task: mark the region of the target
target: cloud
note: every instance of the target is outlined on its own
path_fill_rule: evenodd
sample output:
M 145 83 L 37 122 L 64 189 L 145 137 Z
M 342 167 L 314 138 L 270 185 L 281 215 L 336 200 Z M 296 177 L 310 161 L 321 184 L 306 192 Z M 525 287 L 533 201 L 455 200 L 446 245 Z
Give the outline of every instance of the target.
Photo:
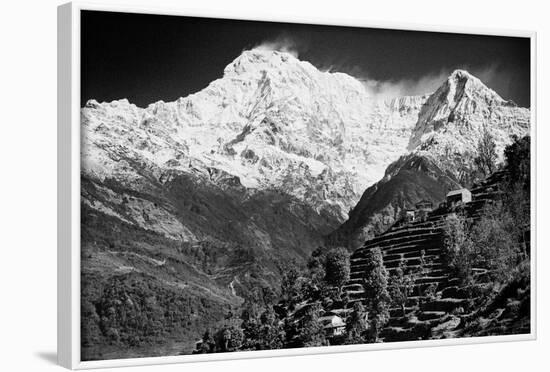
M 496 64 L 492 64 L 484 67 L 471 69 L 471 73 L 478 78 L 487 86 L 497 92 L 503 99 L 510 99 L 513 95 L 512 88 L 513 90 L 512 81 L 518 77 L 511 71 Z
M 382 81 L 366 78 L 359 78 L 363 83 L 370 95 L 379 98 L 389 98 L 412 95 L 421 95 L 434 92 L 446 79 L 450 73 L 449 71 L 441 70 L 441 71 L 430 73 L 418 78 L 408 78 L 397 80 L 390 80 Z
M 485 85 L 494 90 L 504 98 L 508 97 L 509 91 L 509 87 L 510 75 L 508 71 L 501 70 L 498 65 L 493 64 L 479 67 L 465 66 L 460 66 L 444 68 L 423 75 L 417 78 L 408 78 L 392 80 L 378 80 L 369 78 L 367 74 L 353 74 L 359 70 L 357 69 L 350 74 L 362 81 L 369 94 L 374 97 L 382 99 L 412 95 L 422 95 L 432 93 L 439 88 L 452 73 L 455 69 L 464 69 L 482 81 Z
M 259 44 L 255 45 L 252 49 L 266 50 L 275 51 L 285 52 L 290 54 L 297 58 L 298 58 L 301 52 L 305 52 L 307 45 L 299 40 L 293 37 L 286 33 L 282 33 L 273 39 L 263 41 Z
M 499 76 L 503 73 L 495 63 L 491 65 L 486 66 L 479 68 L 472 68 L 470 73 L 480 79 L 484 84 L 488 85 L 495 81 L 500 80 Z
M 468 71 L 479 79 L 486 85 L 506 99 L 510 94 L 512 74 L 508 71 L 502 69 L 496 64 L 477 66 L 466 65 L 448 66 L 432 71 L 421 76 L 398 79 L 381 80 L 375 78 L 361 66 L 352 63 L 350 59 L 343 56 L 326 56 L 327 60 L 323 61 L 309 61 L 322 71 L 329 72 L 344 72 L 360 80 L 364 85 L 369 95 L 379 99 L 384 99 L 403 96 L 431 94 L 448 78 L 455 69 L 463 69 Z M 301 38 L 287 32 L 283 32 L 274 38 L 262 41 L 251 49 L 268 50 L 286 52 L 298 58 L 302 55 L 307 54 L 310 48 L 307 38 Z
M 328 72 L 344 72 L 354 77 L 363 83 L 369 95 L 378 99 L 384 99 L 412 95 L 420 95 L 432 93 L 446 80 L 448 76 L 452 73 L 453 69 L 442 69 L 425 74 L 419 77 L 415 77 L 398 79 L 390 79 L 384 80 L 373 78 L 371 74 L 360 66 L 354 65 L 350 65 L 344 62 L 331 63 L 328 67 L 319 68 L 323 71 Z

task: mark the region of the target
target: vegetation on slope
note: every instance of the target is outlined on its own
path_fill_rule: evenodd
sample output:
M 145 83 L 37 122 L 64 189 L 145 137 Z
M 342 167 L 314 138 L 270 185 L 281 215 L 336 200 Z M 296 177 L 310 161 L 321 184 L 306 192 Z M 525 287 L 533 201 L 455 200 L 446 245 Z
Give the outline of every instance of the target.
M 459 215 L 449 220 L 445 229 L 447 256 L 448 263 L 463 286 L 471 292 L 477 294 L 476 307 L 472 314 L 466 317 L 460 335 L 467 336 L 529 332 L 530 316 L 530 165 L 530 137 L 516 139 L 505 151 L 506 162 L 504 179 L 501 183 L 502 193 L 500 197 L 485 206 L 476 220 L 466 215 Z
M 303 266 L 312 250 L 322 242 L 322 236 L 338 222 L 323 211 L 318 212 L 284 193 L 247 190 L 240 185 L 220 186 L 190 175 L 171 175 L 162 182 L 150 178 L 146 188 L 139 192 L 137 187 L 129 188 L 110 179 L 101 182 L 82 177 L 82 186 L 82 312 L 86 327 L 82 334 L 83 356 L 88 359 L 148 355 L 147 344 L 150 349 L 161 348 L 171 337 L 177 342 L 186 342 L 185 349 L 191 353 L 193 341 L 200 337 L 203 328 L 217 324 L 250 295 L 255 287 L 275 288 L 280 281 L 280 263 L 294 259 Z M 174 314 L 165 314 L 162 309 L 170 309 Z
M 375 342 L 391 340 L 387 328 L 391 322 L 416 322 L 410 333 L 398 336 L 407 339 L 449 337 L 524 332 L 529 326 L 529 254 L 526 230 L 529 225 L 529 138 L 522 138 L 506 149 L 507 175 L 502 193 L 496 202 L 486 206 L 475 220 L 465 214 L 449 220 L 447 228 L 448 265 L 460 283 L 454 290 L 466 297 L 442 318 L 425 322 L 419 320 L 432 311 L 451 310 L 434 288 L 424 288 L 420 294 L 412 291 L 417 271 L 404 265 L 390 275 L 384 267 L 381 251 L 370 249 L 362 285 L 368 297 L 365 301 L 353 301 L 343 286 L 350 278 L 350 259 L 346 249 L 313 248 L 321 244 L 322 231 L 333 224 L 329 217 L 298 204 L 286 195 L 273 192 L 250 193 L 237 187 L 225 189 L 196 183 L 190 178 L 173 178 L 154 192 L 137 193 L 109 181 L 102 184 L 83 178 L 86 199 L 98 201 L 110 207 L 119 217 L 82 204 L 82 347 L 84 359 L 150 355 L 152 349 L 170 340 L 187 341 L 176 352 L 190 353 L 190 341 L 203 337 L 197 352 L 223 352 Z M 398 195 L 402 197 L 396 208 L 428 195 L 440 195 L 439 202 L 455 181 L 441 172 L 428 159 L 412 157 L 389 170 L 392 176 L 365 196 L 369 201 L 381 201 L 381 205 Z M 145 200 L 177 217 L 193 230 L 197 240 L 189 243 L 173 239 L 158 231 L 142 228 L 131 211 L 132 198 Z M 337 310 L 345 321 L 345 333 L 328 336 L 320 318 Z M 128 201 L 121 204 L 110 201 L 104 188 Z M 409 308 L 412 296 L 420 296 L 426 303 L 417 302 L 412 312 Z M 399 306 L 403 320 L 398 320 L 391 306 Z
M 348 293 L 339 289 L 344 278 L 349 278 L 349 257 L 341 247 L 327 251 L 320 249 L 313 252 L 306 272 L 294 266 L 284 267 L 282 284 L 278 296 L 264 290 L 254 301 L 248 302 L 221 329 L 205 331 L 202 345 L 195 352 L 216 352 L 379 342 L 520 333 L 530 332 L 530 274 L 528 245 L 525 238 L 529 227 L 529 158 L 525 151 L 529 146 L 529 138 L 514 141 L 506 150 L 505 180 L 486 188 L 498 187 L 502 192 L 493 192 L 483 208 L 473 208 L 468 204 L 450 207 L 440 216 L 448 222 L 440 233 L 445 235 L 445 262 L 451 273 L 448 283 L 441 286 L 419 285 L 424 278 L 427 265 L 431 264 L 422 251 L 419 265 L 410 268 L 403 260 L 391 273 L 384 266 L 383 255 L 379 248 L 368 249 L 361 259 L 363 274 L 361 281 L 365 293 L 362 300 L 351 300 Z M 336 335 L 328 333 L 321 322 L 322 316 L 339 313 L 345 321 L 345 332 Z M 225 345 L 236 338 L 239 342 L 229 349 Z M 214 336 L 208 347 L 204 347 L 204 340 L 210 340 Z

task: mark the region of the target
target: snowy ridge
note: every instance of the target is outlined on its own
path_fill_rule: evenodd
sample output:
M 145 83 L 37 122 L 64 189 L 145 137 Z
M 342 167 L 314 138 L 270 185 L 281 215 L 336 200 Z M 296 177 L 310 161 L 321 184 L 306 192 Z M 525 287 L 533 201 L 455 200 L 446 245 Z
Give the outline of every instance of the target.
M 525 134 L 529 127 L 529 111 L 504 100 L 477 79 L 464 71 L 456 70 L 433 95 L 402 97 L 381 101 L 370 97 L 360 81 L 346 74 L 320 71 L 308 62 L 301 61 L 287 53 L 259 50 L 244 52 L 225 68 L 223 76 L 201 91 L 168 103 L 160 101 L 142 109 L 122 99 L 108 103 L 88 102 L 81 112 L 83 133 L 82 169 L 88 176 L 98 179 L 113 178 L 137 190 L 148 187 L 143 172 L 160 180 L 170 172 L 186 172 L 210 179 L 212 173 L 220 172 L 236 179 L 242 186 L 252 189 L 277 189 L 308 203 L 317 210 L 328 209 L 343 221 L 365 189 L 383 177 L 386 167 L 402 155 L 412 151 L 427 151 L 442 159 L 472 153 L 484 127 L 489 127 L 497 141 L 500 153 L 512 134 Z
M 510 143 L 512 135 L 523 136 L 529 133 L 530 123 L 530 109 L 517 107 L 513 102 L 504 100 L 495 92 L 483 84 L 480 80 L 463 70 L 456 70 L 436 92 L 430 96 L 420 112 L 418 122 L 415 127 L 408 145 L 410 151 L 425 150 L 441 160 L 448 160 L 454 157 L 460 157 L 467 162 L 476 151 L 476 146 L 484 130 L 488 130 L 494 138 L 499 156 L 502 158 L 504 147 Z
M 253 50 L 244 52 L 225 68 L 224 75 L 202 91 L 169 103 L 160 101 L 142 109 L 123 100 L 102 104 L 90 100 L 82 110 L 82 121 L 84 133 L 82 166 L 86 173 L 101 180 L 112 176 L 123 183 L 136 183 L 140 177 L 135 166 L 144 167 L 160 178 L 167 169 L 188 172 L 214 167 L 237 177 L 246 188 L 276 188 L 308 201 L 320 209 L 326 207 L 338 210 L 342 219 L 359 198 L 364 189 L 382 177 L 385 167 L 404 153 L 421 106 L 427 97 L 408 97 L 382 102 L 369 97 L 362 83 L 347 74 L 322 72 L 309 63 L 300 61 L 288 53 Z

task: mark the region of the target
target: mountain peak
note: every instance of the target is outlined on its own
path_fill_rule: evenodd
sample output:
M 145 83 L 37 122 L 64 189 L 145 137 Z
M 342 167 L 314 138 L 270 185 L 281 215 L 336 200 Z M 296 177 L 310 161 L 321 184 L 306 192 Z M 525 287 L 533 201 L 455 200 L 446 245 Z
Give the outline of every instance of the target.
M 510 134 L 524 135 L 529 127 L 529 110 L 517 107 L 514 103 L 506 101 L 494 91 L 486 86 L 482 81 L 465 70 L 459 70 L 454 71 L 440 87 L 431 95 L 422 108 L 408 146 L 409 151 L 431 148 L 435 152 L 439 154 L 455 154 L 474 153 L 476 144 L 482 132 L 487 129 L 495 136 L 498 150 L 501 151 L 510 140 Z
M 457 102 L 463 98 L 473 98 L 474 95 L 479 98 L 483 98 L 487 101 L 491 101 L 504 102 L 504 100 L 494 91 L 486 86 L 482 81 L 465 70 L 457 69 L 449 76 L 447 80 L 439 89 L 445 92 L 448 100 L 451 99 L 451 102 Z
M 224 69 L 224 76 L 239 74 L 250 72 L 254 73 L 260 70 L 267 70 L 280 69 L 285 64 L 289 66 L 297 64 L 313 66 L 306 62 L 303 62 L 299 60 L 290 53 L 263 49 L 259 48 L 256 48 L 244 51 Z
M 466 70 L 462 69 L 455 69 L 449 76 L 444 84 L 442 85 L 440 89 L 448 85 L 465 89 L 472 91 L 475 90 L 483 92 L 492 96 L 497 99 L 501 101 L 505 101 L 495 91 L 490 88 L 483 82 L 477 77 L 472 74 Z
M 458 79 L 469 79 L 476 78 L 466 70 L 460 69 L 455 69 L 449 77 L 449 79 L 455 80 Z

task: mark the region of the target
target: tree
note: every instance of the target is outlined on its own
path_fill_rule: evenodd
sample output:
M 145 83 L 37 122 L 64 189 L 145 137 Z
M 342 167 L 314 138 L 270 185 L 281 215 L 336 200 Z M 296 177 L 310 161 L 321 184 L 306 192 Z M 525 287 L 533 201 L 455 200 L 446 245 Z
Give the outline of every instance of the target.
M 411 294 L 413 293 L 415 280 L 414 274 L 409 270 L 404 260 L 402 259 L 394 274 L 390 276 L 389 285 L 389 292 L 393 303 L 401 308 L 403 317 L 406 317 L 406 305 Z
M 422 248 L 420 258 L 420 262 L 418 267 L 414 273 L 414 279 L 416 283 L 417 279 L 426 277 L 430 271 L 427 265 L 431 265 L 433 263 L 433 259 L 426 259 L 426 251 Z M 422 290 L 422 286 L 420 285 L 417 286 L 417 292 L 419 299 L 419 306 L 422 304 L 424 296 L 431 298 L 435 297 L 435 292 L 437 288 L 437 285 L 432 285 L 435 283 L 431 283 L 423 292 Z
M 522 258 L 521 242 L 523 229 L 512 211 L 515 207 L 506 203 L 505 199 L 487 205 L 482 209 L 479 220 L 474 224 L 472 220 L 460 215 L 452 218 L 448 218 L 444 227 L 446 255 L 449 265 L 464 284 L 470 285 L 475 283 L 473 269 L 478 268 L 488 270 L 487 274 L 493 281 L 506 282 Z
M 479 257 L 477 253 L 478 252 L 472 238 L 472 222 L 462 215 L 451 215 L 446 219 L 444 227 L 444 244 L 447 263 L 464 285 L 472 282 L 473 278 L 473 270 L 476 261 Z
M 370 332 L 370 340 L 373 342 L 378 342 L 379 332 L 389 319 L 389 307 L 391 299 L 387 291 L 388 281 L 388 275 L 383 263 L 382 254 L 379 248 L 376 247 L 368 250 L 365 257 L 366 261 L 365 274 L 363 284 L 366 296 L 366 307 L 369 314 L 370 324 L 369 330 Z
M 506 161 L 507 170 L 509 171 L 511 183 L 519 183 L 526 191 L 530 191 L 530 136 L 526 136 L 520 139 L 514 135 L 512 144 L 511 144 L 505 148 L 504 153 Z
M 509 209 L 515 209 L 514 207 L 500 203 L 488 205 L 483 209 L 481 218 L 475 225 L 472 230 L 472 237 L 473 243 L 477 249 L 477 254 L 481 257 L 482 261 L 479 265 L 489 270 L 489 275 L 494 281 L 505 282 L 510 279 L 512 273 L 522 259 L 521 255 L 522 251 L 521 247 L 522 231 L 523 229 L 514 215 Z
M 243 345 L 243 349 L 250 350 L 280 349 L 283 345 L 285 333 L 281 322 L 273 307 L 273 300 L 272 291 L 268 288 L 255 289 L 249 298 L 245 301 L 241 315 L 243 335 L 244 336 Z
M 285 338 L 285 334 L 282 323 L 271 306 L 262 311 L 258 317 L 243 321 L 242 326 L 244 338 L 243 343 L 243 349 L 250 350 L 262 350 L 279 349 L 283 347 Z
M 319 320 L 321 309 L 320 305 L 316 303 L 309 305 L 303 316 L 299 320 L 298 331 L 297 335 L 298 345 L 301 347 L 309 347 L 322 346 L 326 344 L 326 342 L 323 325 Z
M 214 353 L 216 350 L 216 342 L 210 330 L 206 330 L 202 338 L 202 342 L 197 352 L 202 354 L 207 353 Z
M 286 335 L 283 326 L 283 322 L 278 317 L 272 307 L 268 307 L 262 314 L 260 318 L 260 341 L 257 349 L 263 350 L 278 349 L 282 348 L 284 345 Z
M 346 344 L 355 344 L 364 342 L 364 338 L 367 327 L 367 314 L 363 305 L 361 302 L 358 301 L 353 304 L 353 309 L 346 322 Z
M 323 296 L 326 291 L 326 287 L 325 278 L 326 274 L 325 270 L 326 260 L 326 255 L 322 247 L 320 247 L 313 251 L 309 260 L 308 259 L 307 267 L 309 271 L 309 280 L 304 283 L 303 293 L 305 297 L 312 301 L 319 301 L 323 299 Z
M 295 263 L 286 263 L 280 269 L 282 275 L 281 288 L 280 303 L 281 307 L 288 313 L 293 311 L 297 304 L 303 300 L 303 285 L 302 274 Z
M 478 143 L 477 148 L 477 155 L 474 159 L 474 163 L 476 166 L 478 171 L 485 177 L 486 177 L 493 173 L 496 169 L 496 163 L 498 158 L 496 151 L 496 145 L 493 137 L 486 126 L 485 126 L 481 137 Z
M 507 179 L 506 192 L 504 202 L 515 223 L 517 229 L 516 233 L 521 236 L 520 242 L 523 247 L 527 249 L 527 243 L 526 239 L 530 233 L 531 214 L 530 191 L 530 173 L 531 169 L 530 156 L 531 145 L 530 144 L 530 136 L 526 136 L 520 139 L 514 135 L 512 144 L 506 147 L 504 151 L 506 162 L 506 168 L 509 174 Z M 528 254 L 527 250 L 523 254 Z
M 476 223 L 462 215 L 447 219 L 445 229 L 445 245 L 449 264 L 455 271 L 456 275 L 466 283 L 474 283 L 473 268 L 487 269 L 487 276 L 495 282 L 507 282 L 520 262 L 526 257 L 527 253 L 524 249 L 526 243 L 524 239 L 530 228 L 530 136 L 519 139 L 515 136 L 511 145 L 507 146 L 504 152 L 506 161 L 507 176 L 502 185 L 503 195 L 484 206 Z
M 324 278 L 325 273 L 324 271 L 326 255 L 325 255 L 322 247 L 319 247 L 313 251 L 307 263 L 307 267 L 312 277 L 321 276 L 319 277 Z
M 342 286 L 350 279 L 350 253 L 344 248 L 333 248 L 327 254 L 325 264 L 325 279 L 328 285 L 338 287 L 338 296 L 341 295 Z
M 229 352 L 236 351 L 240 349 L 242 345 L 244 337 L 243 332 L 241 328 L 235 325 L 226 325 L 217 332 L 214 337 L 216 345 L 215 352 Z

